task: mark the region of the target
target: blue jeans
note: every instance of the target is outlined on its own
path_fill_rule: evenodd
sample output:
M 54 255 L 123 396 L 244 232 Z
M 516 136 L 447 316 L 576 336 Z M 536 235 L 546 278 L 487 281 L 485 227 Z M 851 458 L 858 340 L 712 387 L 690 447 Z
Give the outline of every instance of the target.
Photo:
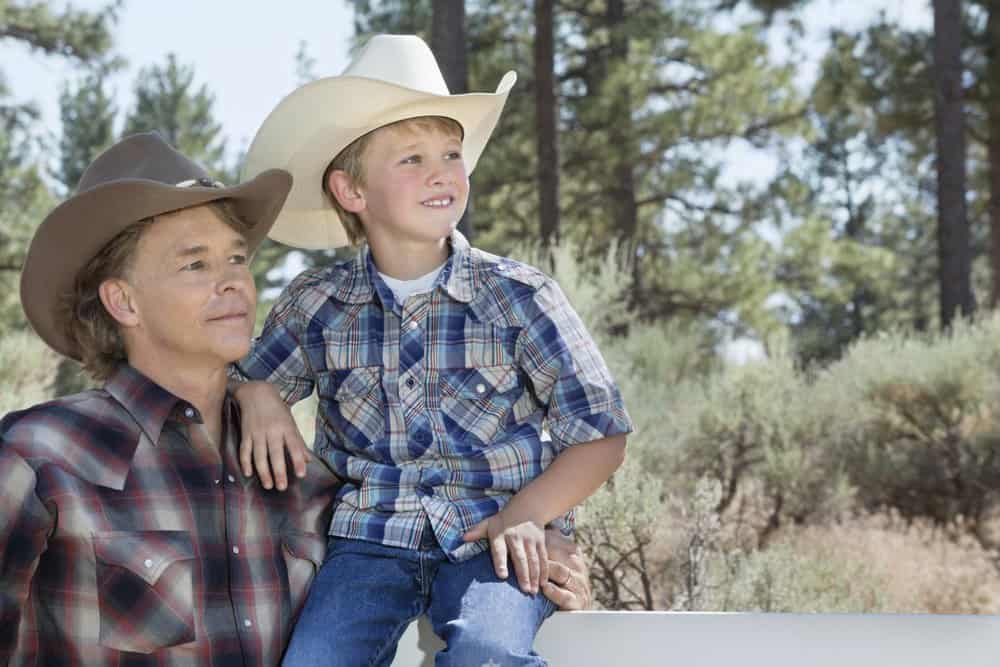
M 528 595 L 520 592 L 511 566 L 509 580 L 497 579 L 489 551 L 460 563 L 451 563 L 437 546 L 419 550 L 402 549 L 356 540 L 333 538 L 325 561 L 315 579 L 295 628 L 283 662 L 284 667 L 389 666 L 395 654 L 397 642 L 411 621 L 426 612 L 434 629 L 448 647 L 435 657 L 436 666 L 523 665 L 548 665 L 531 647 L 542 621 L 556 609 L 544 595 Z

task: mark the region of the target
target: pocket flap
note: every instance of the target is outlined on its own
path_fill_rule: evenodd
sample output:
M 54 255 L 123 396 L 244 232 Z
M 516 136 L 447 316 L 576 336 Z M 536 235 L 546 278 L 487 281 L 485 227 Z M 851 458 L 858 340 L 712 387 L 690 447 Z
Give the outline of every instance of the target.
M 518 380 L 517 372 L 514 366 L 491 366 L 474 368 L 447 370 L 441 372 L 446 391 L 460 398 L 481 399 L 489 396 L 495 392 L 503 393 L 516 387 Z
M 194 549 L 190 535 L 183 531 L 114 531 L 96 534 L 94 538 L 94 548 L 97 559 L 108 564 L 125 568 L 140 577 L 150 585 L 154 585 L 162 573 L 173 563 L 194 558 Z
M 311 561 L 317 568 L 321 567 L 324 558 L 326 549 L 327 537 L 318 533 L 292 531 L 282 535 L 282 543 L 291 555 L 297 558 Z
M 380 381 L 380 367 L 361 367 L 353 369 L 335 372 L 339 380 L 335 396 L 336 400 L 341 401 L 366 395 L 370 393 Z

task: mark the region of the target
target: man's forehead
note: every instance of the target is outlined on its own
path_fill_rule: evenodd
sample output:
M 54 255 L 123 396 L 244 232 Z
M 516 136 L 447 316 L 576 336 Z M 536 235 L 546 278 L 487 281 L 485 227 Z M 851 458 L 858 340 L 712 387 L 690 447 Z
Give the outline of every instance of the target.
M 247 247 L 248 243 L 244 234 L 227 223 L 215 208 L 209 205 L 202 205 L 168 213 L 157 217 L 146 235 L 168 253 L 179 254 L 190 254 L 192 250 L 207 251 L 211 246 L 222 245 L 229 247 Z

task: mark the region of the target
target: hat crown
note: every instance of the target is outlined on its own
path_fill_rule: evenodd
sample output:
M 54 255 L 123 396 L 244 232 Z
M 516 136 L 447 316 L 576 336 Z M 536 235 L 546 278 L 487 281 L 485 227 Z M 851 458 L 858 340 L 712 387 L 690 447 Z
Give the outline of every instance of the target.
M 157 132 L 148 132 L 129 136 L 108 149 L 94 160 L 83 173 L 77 188 L 78 194 L 110 182 L 129 179 L 138 179 L 158 182 L 172 186 L 185 181 L 209 178 L 208 173 L 200 166 L 173 148 Z
M 373 79 L 410 89 L 437 95 L 450 95 L 442 73 L 430 48 L 421 38 L 415 35 L 397 35 L 381 34 L 371 38 L 344 71 L 341 76 L 352 76 Z

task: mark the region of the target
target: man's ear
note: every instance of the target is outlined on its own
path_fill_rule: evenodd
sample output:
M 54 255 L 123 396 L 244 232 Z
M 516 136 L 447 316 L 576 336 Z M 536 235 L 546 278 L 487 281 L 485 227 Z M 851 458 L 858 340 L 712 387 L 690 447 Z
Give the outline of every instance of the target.
M 350 213 L 359 213 L 365 209 L 366 205 L 364 194 L 347 172 L 343 170 L 333 169 L 328 176 L 327 187 L 343 208 Z
M 139 325 L 139 316 L 130 294 L 130 287 L 125 280 L 118 278 L 111 278 L 103 281 L 97 289 L 102 303 L 109 314 L 123 327 L 134 327 Z

